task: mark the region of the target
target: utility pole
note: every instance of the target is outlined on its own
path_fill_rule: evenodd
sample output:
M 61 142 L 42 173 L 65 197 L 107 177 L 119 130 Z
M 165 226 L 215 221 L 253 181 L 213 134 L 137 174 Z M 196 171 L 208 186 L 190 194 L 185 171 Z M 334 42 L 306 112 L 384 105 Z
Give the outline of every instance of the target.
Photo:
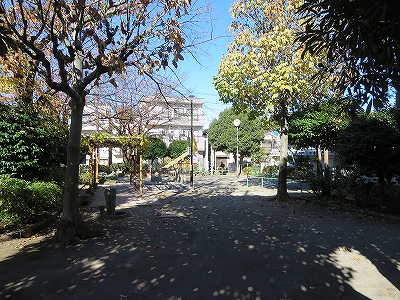
M 190 102 L 191 118 L 190 143 L 190 186 L 193 187 L 193 151 L 194 147 L 193 130 L 193 97 L 190 97 Z

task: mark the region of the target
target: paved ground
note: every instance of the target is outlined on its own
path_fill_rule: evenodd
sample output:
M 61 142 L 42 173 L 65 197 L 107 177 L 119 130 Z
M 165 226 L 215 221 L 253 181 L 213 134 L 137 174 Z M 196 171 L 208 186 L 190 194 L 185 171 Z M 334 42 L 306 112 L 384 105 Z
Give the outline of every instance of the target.
M 276 204 L 270 197 L 276 192 L 271 188 L 247 187 L 244 180 L 226 176 L 195 177 L 195 187 L 191 189 L 184 185 L 146 185 L 143 199 L 124 182 L 114 186 L 117 190 L 117 210 L 123 210 L 129 214 L 126 218 L 98 220 L 92 217 L 97 215 L 98 205 L 103 205 L 102 191 L 100 187 L 91 206 L 81 209 L 90 224 L 97 225 L 105 234 L 68 247 L 56 247 L 44 239 L 14 240 L 0 244 L 0 299 L 166 299 L 170 300 L 247 299 L 400 299 L 400 224 L 383 219 L 378 219 L 314 204 L 306 204 L 301 200 L 296 203 L 284 206 Z M 299 185 L 288 185 L 296 197 L 308 195 L 298 189 Z

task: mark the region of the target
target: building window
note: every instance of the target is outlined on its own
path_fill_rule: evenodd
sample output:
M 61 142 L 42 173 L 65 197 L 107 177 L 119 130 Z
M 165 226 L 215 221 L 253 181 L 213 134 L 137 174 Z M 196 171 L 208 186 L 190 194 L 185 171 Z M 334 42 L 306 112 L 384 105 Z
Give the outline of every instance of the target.
M 172 109 L 168 109 L 168 117 L 169 119 L 173 119 L 174 117 L 174 110 Z
M 180 116 L 184 116 L 185 114 L 185 109 L 183 108 L 177 108 L 176 111 L 179 117 Z
M 263 141 L 262 144 L 262 148 L 268 149 L 272 149 L 272 142 L 270 141 Z

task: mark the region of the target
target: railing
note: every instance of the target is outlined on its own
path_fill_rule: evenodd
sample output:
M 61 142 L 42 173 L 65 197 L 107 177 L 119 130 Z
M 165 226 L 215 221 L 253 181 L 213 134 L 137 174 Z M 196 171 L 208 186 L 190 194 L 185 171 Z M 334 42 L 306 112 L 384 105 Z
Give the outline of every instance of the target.
M 256 182 L 256 184 L 257 186 L 259 181 L 261 183 L 261 187 L 276 187 L 277 185 L 278 179 L 276 178 L 263 177 L 251 176 L 247 176 L 246 180 L 246 184 L 248 188 L 250 186 L 252 182 Z
M 246 182 L 247 187 L 254 186 L 259 186 L 260 183 L 262 188 L 266 187 L 267 188 L 277 188 L 278 184 L 278 178 L 274 177 L 272 178 L 268 177 L 248 176 L 247 175 Z M 295 178 L 293 179 L 287 179 L 287 187 L 290 189 L 295 190 L 293 189 L 299 190 L 302 194 L 304 189 L 304 188 L 308 188 L 308 184 L 301 178 Z

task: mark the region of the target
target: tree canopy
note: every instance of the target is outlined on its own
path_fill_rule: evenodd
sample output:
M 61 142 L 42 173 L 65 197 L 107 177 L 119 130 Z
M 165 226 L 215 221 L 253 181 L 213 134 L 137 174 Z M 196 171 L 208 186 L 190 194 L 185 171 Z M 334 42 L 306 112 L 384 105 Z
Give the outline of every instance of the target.
M 214 78 L 214 84 L 222 101 L 226 103 L 232 103 L 237 106 L 246 107 L 259 112 L 262 117 L 270 116 L 276 108 L 279 112 L 282 101 L 287 106 L 297 106 L 300 99 L 309 99 L 316 93 L 311 91 L 312 87 L 309 83 L 316 65 L 312 58 L 301 59 L 302 50 L 296 50 L 294 43 L 295 35 L 300 29 L 299 21 L 296 17 L 295 10 L 298 1 L 293 0 L 255 1 L 241 0 L 234 3 L 231 8 L 233 20 L 230 28 L 235 40 L 228 45 L 228 53 L 223 56 L 219 66 L 218 73 Z
M 400 175 L 400 161 L 398 158 L 400 154 L 400 128 L 393 111 L 385 110 L 387 111 L 379 111 L 369 115 L 361 114 L 356 120 L 352 122 L 340 133 L 337 148 L 341 164 L 350 174 L 357 176 L 376 176 L 383 187 L 385 180 L 390 181 L 394 175 Z
M 299 34 L 299 38 L 308 53 L 314 54 L 326 54 L 330 64 L 323 66 L 324 71 L 339 73 L 338 87 L 344 92 L 348 88 L 350 92 L 354 91 L 363 96 L 364 101 L 368 102 L 368 95 L 372 96 L 369 102 L 368 111 L 373 106 L 377 108 L 382 107 L 382 102 L 387 100 L 389 87 L 393 86 L 395 90 L 400 91 L 400 68 L 398 62 L 400 55 L 400 5 L 399 1 L 383 0 L 356 0 L 352 1 L 342 0 L 306 0 L 299 10 L 299 14 L 305 18 L 305 26 L 303 31 Z
M 312 104 L 293 114 L 289 122 L 289 143 L 297 148 L 317 147 L 318 144 L 324 148 L 333 150 L 336 144 L 339 132 L 348 124 L 349 120 L 348 112 L 345 106 L 340 104 L 338 99 L 333 98 L 321 102 Z
M 237 114 L 233 108 L 229 108 L 220 113 L 219 118 L 212 121 L 208 131 L 208 138 L 212 148 L 218 151 L 222 151 L 228 153 L 236 153 L 236 148 L 237 144 L 236 137 L 236 128 L 233 123 L 234 119 L 239 119 L 241 121 L 238 130 L 238 144 L 239 154 L 242 156 L 250 156 L 255 153 L 260 149 L 260 143 L 264 137 L 264 127 L 260 118 L 250 115 L 249 110 L 247 109 Z
M 37 179 L 42 180 L 55 169 L 59 168 L 61 164 L 66 165 L 66 160 L 67 128 L 59 125 L 40 116 L 29 110 L 29 108 L 11 107 L 0 105 L 0 174 L 10 174 L 15 177 L 27 180 L 32 180 Z
M 5 56 L 5 55 L 8 51 L 9 48 L 16 50 L 17 46 L 16 44 L 10 35 L 12 31 L 7 30 L 7 29 L 3 21 L 0 18 L 0 57 Z M 0 15 L 4 15 L 5 14 L 5 10 L 1 7 L 0 8 Z
M 151 163 L 153 163 L 155 159 L 160 158 L 164 158 L 167 154 L 168 152 L 166 144 L 160 139 L 158 138 L 150 138 L 149 144 L 144 153 L 144 158 L 147 159 L 151 160 Z
M 231 6 L 231 13 L 233 20 L 231 28 L 235 40 L 228 45 L 228 53 L 223 56 L 216 76 L 213 81 L 222 102 L 231 103 L 237 108 L 248 108 L 259 113 L 263 118 L 273 117 L 279 121 L 281 138 L 280 165 L 277 199 L 284 201 L 288 198 L 286 181 L 287 173 L 288 131 L 287 123 L 289 114 L 305 103 L 322 97 L 324 93 L 324 86 L 313 85 L 312 78 L 319 60 L 307 54 L 303 54 L 302 49 L 295 45 L 296 34 L 300 31 L 301 24 L 295 10 L 301 2 L 297 0 L 282 0 L 262 1 L 238 0 Z
M 173 159 L 178 157 L 184 153 L 189 147 L 190 146 L 190 142 L 187 140 L 175 140 L 169 145 L 168 150 L 168 155 Z

